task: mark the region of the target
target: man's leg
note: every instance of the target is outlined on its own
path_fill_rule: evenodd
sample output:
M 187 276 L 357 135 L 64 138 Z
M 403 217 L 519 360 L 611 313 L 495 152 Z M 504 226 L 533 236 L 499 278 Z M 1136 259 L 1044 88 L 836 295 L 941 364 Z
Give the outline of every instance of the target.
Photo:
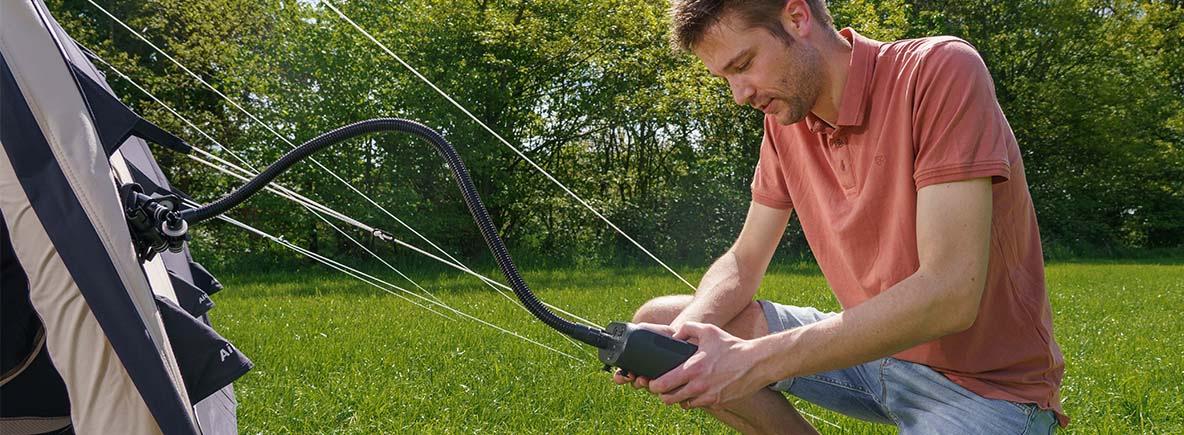
M 712 416 L 740 432 L 747 434 L 772 434 L 776 433 L 797 434 L 814 434 L 818 433 L 800 414 L 781 393 L 768 389 L 763 389 L 752 395 L 718 410 L 704 409 Z M 654 298 L 642 306 L 633 317 L 633 323 L 642 322 L 660 324 L 669 324 L 690 302 L 692 298 L 687 294 Z M 752 302 L 737 316 L 722 326 L 724 330 L 739 338 L 750 339 L 764 336 L 769 334 L 768 322 L 760 305 L 756 302 Z
M 963 434 L 997 434 L 1001 433 L 1052 434 L 1057 426 L 1057 420 L 1052 411 L 1040 409 L 1033 404 L 1017 403 L 999 399 L 986 398 L 955 383 L 926 365 L 887 357 L 882 369 L 885 405 L 892 413 L 902 434 L 958 433 Z

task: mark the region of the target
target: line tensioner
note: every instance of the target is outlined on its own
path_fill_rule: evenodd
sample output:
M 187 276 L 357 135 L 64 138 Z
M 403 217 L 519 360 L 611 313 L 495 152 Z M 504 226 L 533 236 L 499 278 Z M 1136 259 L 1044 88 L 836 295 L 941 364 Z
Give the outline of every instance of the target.
M 474 186 L 466 168 L 454 148 L 437 132 L 417 122 L 398 118 L 376 118 L 344 126 L 311 139 L 283 156 L 241 187 L 208 205 L 195 208 L 182 208 L 181 201 L 174 197 L 160 194 L 146 195 L 140 186 L 133 184 L 125 185 L 121 190 L 124 206 L 140 260 L 145 262 L 164 250 L 179 250 L 183 241 L 189 240 L 188 227 L 215 217 L 235 207 L 259 191 L 278 176 L 303 159 L 327 147 L 358 136 L 379 132 L 398 131 L 412 134 L 427 141 L 447 163 L 468 207 L 497 263 L 516 295 L 530 313 L 547 325 L 568 336 L 599 349 L 598 357 L 608 371 L 614 366 L 625 372 L 651 378 L 656 378 L 681 364 L 697 351 L 697 346 L 626 322 L 612 322 L 604 330 L 567 320 L 553 313 L 542 304 L 525 283 L 513 262 Z M 390 234 L 376 233 L 376 237 L 390 241 Z

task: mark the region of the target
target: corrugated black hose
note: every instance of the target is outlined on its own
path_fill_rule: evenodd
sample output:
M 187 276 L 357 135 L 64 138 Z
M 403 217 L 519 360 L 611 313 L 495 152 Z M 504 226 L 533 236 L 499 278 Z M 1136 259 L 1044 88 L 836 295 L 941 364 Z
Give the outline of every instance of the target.
M 608 349 L 614 346 L 614 338 L 604 331 L 585 325 L 569 321 L 553 313 L 542 304 L 527 286 L 513 262 L 474 186 L 466 168 L 453 147 L 435 131 L 414 121 L 394 118 L 377 118 L 354 123 L 326 133 L 306 142 L 282 157 L 240 188 L 208 205 L 179 212 L 180 217 L 192 225 L 217 216 L 233 208 L 260 190 L 279 175 L 301 160 L 324 148 L 361 135 L 386 131 L 399 131 L 413 134 L 428 141 L 446 161 L 456 182 L 462 191 L 464 199 L 499 267 L 517 296 L 532 314 L 547 325 L 577 340 L 601 349 Z

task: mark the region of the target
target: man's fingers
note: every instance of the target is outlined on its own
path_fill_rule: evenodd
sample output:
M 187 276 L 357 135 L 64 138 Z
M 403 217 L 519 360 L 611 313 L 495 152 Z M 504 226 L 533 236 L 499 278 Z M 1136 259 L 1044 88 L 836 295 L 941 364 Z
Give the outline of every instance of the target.
M 674 338 L 681 340 L 688 341 L 688 339 L 696 339 L 706 333 L 714 327 L 713 325 L 696 322 L 686 322 L 678 328 L 673 335 Z
M 677 403 L 684 405 L 684 409 L 688 407 L 696 407 L 695 403 L 706 390 L 706 385 L 700 382 L 698 383 L 691 383 L 684 385 L 677 389 L 665 394 L 660 395 L 660 398 L 665 404 L 670 405 Z
M 641 377 L 637 377 L 633 382 L 634 389 L 648 389 L 650 381 L 648 378 Z
M 628 384 L 635 389 L 643 389 L 648 388 L 649 383 L 649 379 L 637 376 L 631 373 L 626 376 L 622 375 L 622 371 L 618 370 L 613 372 L 613 382 L 618 385 Z
M 666 335 L 670 336 L 674 334 L 674 329 L 669 325 L 649 323 L 642 322 L 637 324 L 637 326 Z
M 650 391 L 656 394 L 661 394 L 670 392 L 680 387 L 688 382 L 688 375 L 681 365 L 673 369 L 654 380 L 650 381 L 648 387 Z
M 684 402 L 684 409 L 689 408 L 707 408 L 714 407 L 719 404 L 719 394 L 717 393 L 712 395 L 704 394 Z

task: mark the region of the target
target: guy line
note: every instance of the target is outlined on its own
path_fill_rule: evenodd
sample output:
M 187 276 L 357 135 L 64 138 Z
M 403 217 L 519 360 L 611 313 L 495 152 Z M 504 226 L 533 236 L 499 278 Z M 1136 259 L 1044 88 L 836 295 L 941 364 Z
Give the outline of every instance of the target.
M 676 272 L 598 211 L 527 156 L 520 150 L 512 145 L 505 139 L 450 96 L 398 56 L 385 45 L 326 0 L 322 0 L 321 4 L 325 5 L 401 64 L 497 139 L 512 150 L 529 164 L 558 186 L 573 198 L 637 247 L 690 288 L 695 289 L 696 287 Z M 395 239 L 396 243 L 414 250 L 479 278 L 494 288 L 494 284 L 507 287 L 473 271 L 461 263 L 441 248 L 360 191 L 315 159 L 311 159 L 315 164 L 380 210 L 422 239 L 434 248 L 455 262 L 447 262 L 440 258 L 399 240 Z M 211 85 L 207 82 L 125 23 L 92 0 L 87 0 L 88 2 L 171 61 L 195 79 L 222 98 L 291 147 L 295 148 L 295 144 L 281 135 L 246 109 Z M 461 312 L 455 312 L 487 325 L 549 349 L 553 351 L 575 359 L 569 355 L 554 349 Z M 294 249 L 299 253 L 301 248 L 257 230 L 254 230 L 257 234 Z M 804 415 L 834 427 L 843 429 L 838 425 L 804 411 L 799 411 Z M 555 307 L 550 307 L 574 317 L 578 317 Z M 578 319 L 593 325 L 597 323 L 580 318 Z M 325 219 L 310 208 L 308 209 L 323 220 Z M 185 120 L 187 124 L 200 131 L 195 125 Z M 234 156 L 245 164 L 247 163 L 235 154 Z M 423 297 L 416 294 L 407 292 L 418 297 Z M 498 290 L 502 295 L 507 296 L 502 291 Z M 160 104 L 165 104 L 153 97 Z M 137 85 L 143 92 L 147 91 Z M 121 73 L 125 79 L 131 80 Z M 231 219 L 223 217 L 224 221 Z M 309 251 L 308 254 L 317 255 Z M 208 135 L 202 134 L 212 140 Z M 113 69 L 112 65 L 106 64 Z M 173 111 L 174 115 L 180 116 Z M 454 311 L 451 307 L 446 307 Z
M 557 179 L 531 159 L 517 147 L 515 147 L 453 98 L 438 87 L 409 64 L 328 1 L 321 0 L 321 4 L 325 5 L 390 56 L 461 111 L 538 171 L 599 218 L 681 281 L 692 289 L 697 288 L 671 268 L 621 229 Z
M 327 223 L 358 246 L 424 292 L 439 301 L 440 299 L 402 272 L 370 250 L 338 227 L 329 222 L 315 210 L 320 210 L 340 220 L 373 234 L 377 229 L 305 197 L 277 183 L 275 190 L 269 186 L 267 190 L 303 206 L 316 216 Z M 233 149 L 221 143 L 121 71 L 92 52 L 91 57 L 102 63 L 165 109 L 220 148 L 230 153 L 245 164 L 251 165 L 234 153 Z M 474 276 L 480 279 L 504 297 L 524 310 L 526 310 L 517 299 L 511 296 L 502 288 L 509 289 L 509 287 L 473 271 L 459 262 L 448 262 L 421 249 L 392 236 L 392 241 Z M 197 156 L 189 155 L 190 158 L 242 180 L 248 177 L 256 175 L 256 171 L 249 171 L 224 160 L 194 145 L 195 150 L 204 155 L 235 169 L 245 175 L 240 175 L 201 159 Z M 550 304 L 544 305 L 585 322 L 595 325 L 595 323 Z M 567 341 L 585 353 L 589 352 L 570 338 L 556 332 Z
M 140 33 L 99 5 L 92 0 L 86 0 L 93 6 L 102 12 L 126 30 L 151 47 L 158 53 L 165 57 L 188 74 L 259 125 L 287 144 L 293 149 L 296 145 L 235 101 L 214 87 L 200 76 L 153 43 Z M 448 258 L 468 269 L 463 263 L 456 259 L 436 244 L 382 206 L 314 158 L 309 158 L 313 163 L 349 189 L 360 196 L 373 206 L 400 224 Z
M 353 274 L 362 276 L 421 299 L 425 302 L 432 304 L 456 314 L 541 347 L 558 354 L 577 361 L 583 360 L 534 340 L 446 305 L 427 298 L 381 279 L 377 278 L 289 242 L 280 237 L 274 236 L 224 215 L 219 215 L 218 218 L 231 224 L 293 250 L 308 257 L 348 274 L 379 289 L 408 301 L 418 306 L 434 311 L 400 295 L 387 288 L 361 278 Z
M 157 52 L 164 56 L 192 77 L 260 125 L 294 149 L 296 145 L 269 126 L 252 113 L 214 87 L 183 64 L 157 46 L 140 33 L 135 30 L 92 0 L 87 1 L 125 29 L 150 46 Z M 492 283 L 497 283 L 486 277 L 477 274 L 443 249 L 382 206 L 314 158 L 310 158 L 311 161 L 334 178 L 367 201 L 434 248 L 443 255 L 462 267 L 464 271 L 476 275 L 505 298 L 525 309 L 518 300 L 498 289 Z M 581 346 L 566 335 L 559 334 L 576 348 Z M 573 316 L 594 326 L 598 323 L 588 321 L 578 316 Z M 566 310 L 558 309 L 556 310 L 571 315 Z M 110 63 L 102 62 L 113 68 Z M 195 128 L 192 123 L 187 123 Z M 141 91 L 147 91 L 140 87 Z M 205 135 L 208 139 L 210 135 Z M 509 288 L 499 284 L 502 287 Z
M 437 296 L 433 294 L 399 270 L 370 250 L 344 231 L 317 212 L 319 210 L 348 224 L 356 226 L 369 234 L 374 234 L 375 230 L 372 226 L 366 225 L 351 217 L 345 215 L 315 201 L 304 197 L 282 185 L 274 184 L 277 188 L 272 188 L 270 184 L 264 188 L 270 192 L 301 205 L 315 216 L 331 226 L 335 230 L 372 256 L 381 262 L 428 295 L 441 302 Z M 233 154 L 233 149 L 224 145 L 184 116 L 154 95 L 113 65 L 91 52 L 91 57 L 96 59 L 113 71 L 119 76 L 149 97 L 183 122 L 220 148 Z M 509 289 L 505 284 L 492 280 L 465 267 L 461 264 L 450 262 L 403 241 L 392 236 L 392 241 L 406 248 L 411 249 L 464 272 L 477 277 L 495 289 L 497 293 L 508 299 L 516 305 L 521 307 L 521 303 L 501 289 L 493 286 L 494 285 Z M 232 177 L 245 181 L 257 173 L 237 166 L 197 146 L 191 145 L 197 152 L 219 162 L 224 165 L 237 169 L 238 173 L 231 171 L 225 167 L 213 164 L 209 161 L 200 158 L 196 155 L 187 155 L 189 159 L 199 162 L 203 165 L 209 166 Z M 548 307 L 594 325 L 592 321 L 581 318 L 560 308 L 545 303 Z M 581 352 L 588 353 L 586 349 L 573 341 L 569 336 L 560 334 L 560 337 L 564 338 L 578 348 Z

